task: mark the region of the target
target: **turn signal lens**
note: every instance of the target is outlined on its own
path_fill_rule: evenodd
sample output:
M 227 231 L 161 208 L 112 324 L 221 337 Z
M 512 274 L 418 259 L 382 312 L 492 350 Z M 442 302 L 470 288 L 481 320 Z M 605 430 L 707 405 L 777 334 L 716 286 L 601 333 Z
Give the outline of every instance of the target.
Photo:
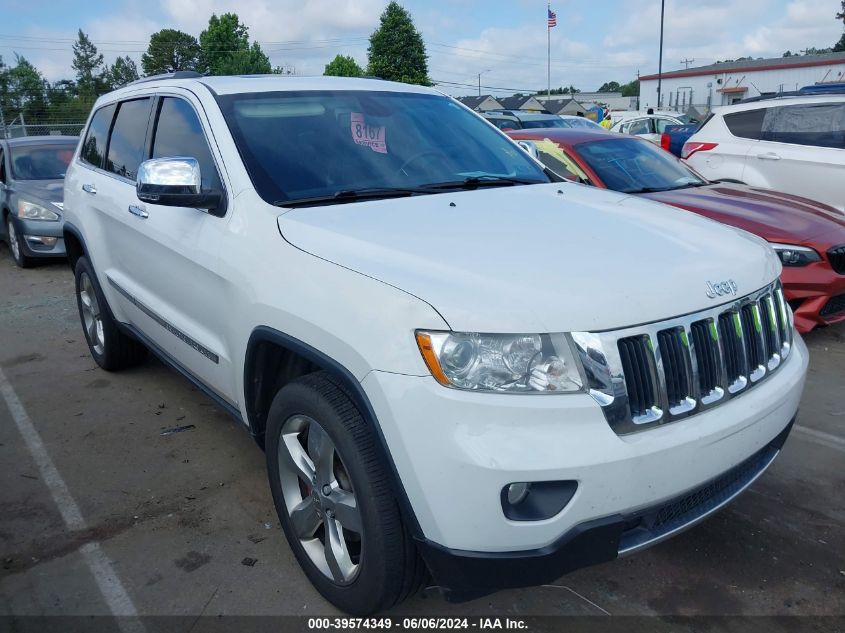
M 427 366 L 434 378 L 444 386 L 448 386 L 450 382 L 441 368 L 438 360 L 433 348 L 432 340 L 429 334 L 422 332 L 417 332 L 416 337 L 417 343 Z

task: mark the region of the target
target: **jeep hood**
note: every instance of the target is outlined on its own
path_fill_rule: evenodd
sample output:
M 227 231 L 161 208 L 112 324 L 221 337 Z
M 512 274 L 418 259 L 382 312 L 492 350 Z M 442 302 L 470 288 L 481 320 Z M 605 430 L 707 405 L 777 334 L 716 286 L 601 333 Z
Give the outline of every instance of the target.
M 707 283 L 734 279 L 740 296 L 757 290 L 778 277 L 781 262 L 760 238 L 684 211 L 626 195 L 568 183 L 485 189 L 289 210 L 277 218 L 280 232 L 288 242 L 302 250 L 415 295 L 437 310 L 453 330 L 488 332 L 543 332 L 611 329 L 664 319 L 711 307 L 734 297 L 707 298 Z

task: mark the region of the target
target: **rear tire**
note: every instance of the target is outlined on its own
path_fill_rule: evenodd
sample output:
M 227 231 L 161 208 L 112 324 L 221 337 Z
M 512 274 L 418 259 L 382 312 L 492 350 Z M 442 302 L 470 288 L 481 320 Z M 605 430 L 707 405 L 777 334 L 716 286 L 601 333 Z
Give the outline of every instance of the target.
M 326 372 L 320 371 L 297 379 L 279 390 L 270 407 L 266 433 L 266 455 L 269 478 L 275 506 L 287 539 L 301 567 L 317 590 L 330 602 L 347 613 L 363 616 L 388 608 L 416 592 L 425 578 L 426 568 L 403 521 L 387 468 L 378 450 L 374 433 L 343 388 Z
M 16 265 L 21 268 L 30 268 L 34 263 L 34 259 L 24 253 L 23 243 L 15 228 L 11 215 L 6 216 L 6 240 L 9 247 L 12 258 Z
M 100 367 L 108 371 L 116 371 L 138 365 L 145 360 L 148 351 L 141 343 L 122 332 L 112 314 L 91 266 L 86 257 L 80 257 L 75 266 L 76 296 L 81 322 L 90 353 Z

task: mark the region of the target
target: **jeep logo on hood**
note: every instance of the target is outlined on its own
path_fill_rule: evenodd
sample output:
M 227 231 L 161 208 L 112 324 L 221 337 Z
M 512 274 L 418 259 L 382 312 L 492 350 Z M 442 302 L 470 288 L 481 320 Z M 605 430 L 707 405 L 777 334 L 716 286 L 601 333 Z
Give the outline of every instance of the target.
M 736 296 L 738 290 L 738 286 L 732 278 L 721 282 L 707 282 L 707 289 L 706 293 L 708 297 L 712 299 L 719 296 L 730 295 Z

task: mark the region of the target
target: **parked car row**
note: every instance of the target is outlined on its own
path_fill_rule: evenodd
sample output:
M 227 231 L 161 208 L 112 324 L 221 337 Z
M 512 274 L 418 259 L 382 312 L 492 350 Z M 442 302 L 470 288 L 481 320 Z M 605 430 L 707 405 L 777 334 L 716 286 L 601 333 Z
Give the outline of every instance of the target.
M 483 117 L 502 131 L 539 128 L 592 128 L 603 129 L 599 125 L 587 118 L 569 115 L 558 115 L 547 113 L 532 112 L 516 110 L 488 110 L 481 113 Z

